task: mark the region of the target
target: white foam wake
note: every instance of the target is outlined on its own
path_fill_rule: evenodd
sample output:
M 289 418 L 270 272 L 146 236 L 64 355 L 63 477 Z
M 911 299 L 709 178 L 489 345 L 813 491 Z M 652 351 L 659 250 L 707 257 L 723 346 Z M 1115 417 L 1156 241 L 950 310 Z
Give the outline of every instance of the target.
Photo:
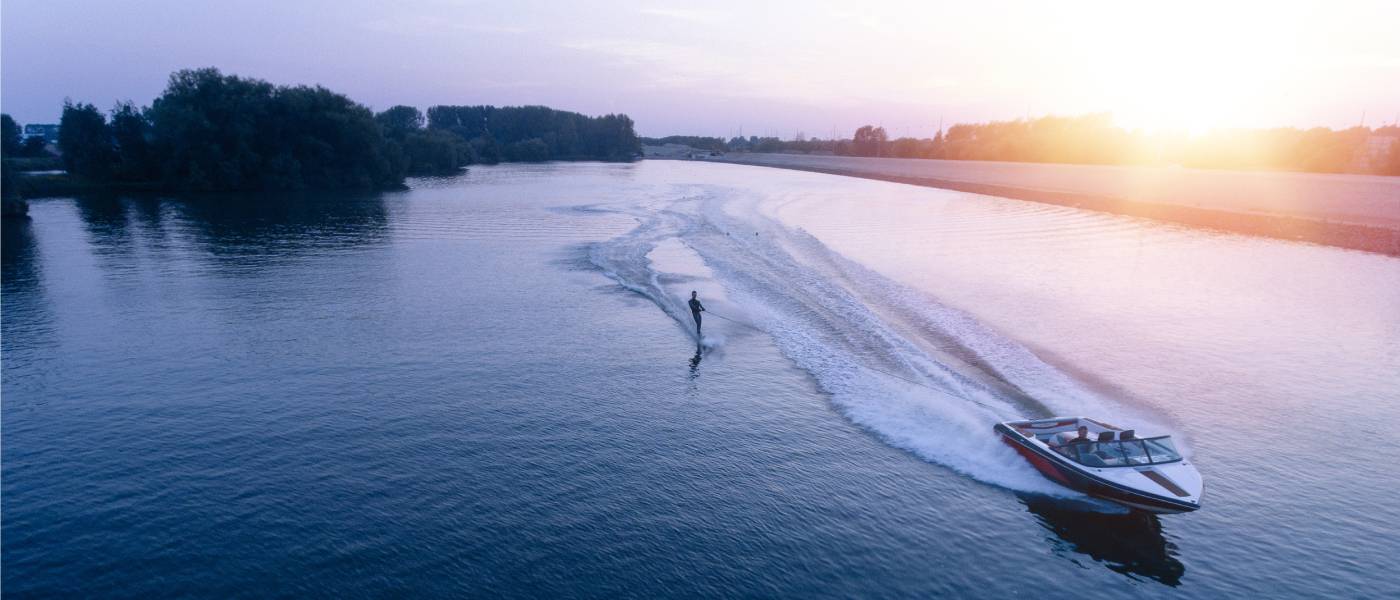
M 667 291 L 648 254 L 664 241 L 677 240 L 696 252 L 735 305 L 743 306 L 749 322 L 771 336 L 784 355 L 811 375 L 841 413 L 893 445 L 986 482 L 1017 490 L 1058 495 L 1072 494 L 1044 479 L 991 432 L 997 421 L 1056 414 L 1112 415 L 1118 409 L 1038 358 L 1031 351 L 966 314 L 885 277 L 830 250 L 816 238 L 764 216 L 758 208 L 762 200 L 730 188 L 692 188 L 651 205 L 622 208 L 638 218 L 639 225 L 625 235 L 590 246 L 590 261 L 621 285 L 652 300 L 693 338 L 689 311 L 680 297 Z

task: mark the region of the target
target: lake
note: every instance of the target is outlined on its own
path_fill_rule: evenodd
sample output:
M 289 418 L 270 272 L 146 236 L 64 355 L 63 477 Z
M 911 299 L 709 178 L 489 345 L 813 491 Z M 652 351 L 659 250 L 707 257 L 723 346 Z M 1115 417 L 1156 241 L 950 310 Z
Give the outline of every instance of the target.
M 1202 231 L 1076 209 L 837 176 L 725 164 L 652 161 L 475 167 L 460 177 L 410 179 L 409 190 L 388 193 L 48 199 L 31 202 L 31 220 L 4 222 L 0 346 L 3 362 L 3 591 L 16 596 L 337 596 L 652 597 L 666 595 L 825 597 L 993 596 L 1070 597 L 1392 597 L 1399 595 L 1400 477 L 1400 259 L 1322 246 Z M 1052 485 L 991 434 L 997 420 L 1079 414 L 1174 433 L 1207 482 L 1201 511 L 1161 517 L 1123 510 Z M 694 289 L 710 311 L 697 341 L 684 301 Z

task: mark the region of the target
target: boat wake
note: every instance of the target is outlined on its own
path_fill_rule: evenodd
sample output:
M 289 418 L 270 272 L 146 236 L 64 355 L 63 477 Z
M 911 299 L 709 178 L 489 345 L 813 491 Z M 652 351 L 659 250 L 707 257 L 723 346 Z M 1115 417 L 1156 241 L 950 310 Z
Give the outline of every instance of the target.
M 1033 352 L 968 315 L 834 252 L 807 232 L 788 227 L 763 213 L 764 198 L 731 187 L 685 186 L 641 205 L 611 207 L 635 217 L 639 224 L 628 233 L 588 247 L 589 261 L 618 284 L 651 300 L 694 339 L 685 288 L 706 283 L 723 292 L 719 299 L 704 291 L 707 306 L 727 316 L 743 315 L 745 323 L 771 336 L 782 353 L 811 375 L 843 415 L 892 445 L 985 482 L 1020 491 L 1069 497 L 1077 494 L 1046 481 L 991 432 L 997 421 L 1064 414 L 1123 415 L 1124 411 L 1040 359 Z M 697 255 L 709 277 L 666 272 L 653 258 L 659 247 L 678 243 Z

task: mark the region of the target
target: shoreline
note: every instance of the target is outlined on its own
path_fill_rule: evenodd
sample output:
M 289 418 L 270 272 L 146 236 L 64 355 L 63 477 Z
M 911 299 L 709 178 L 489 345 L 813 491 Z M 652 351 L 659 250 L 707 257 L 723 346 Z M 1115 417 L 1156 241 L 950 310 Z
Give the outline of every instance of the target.
M 841 164 L 840 157 L 792 155 L 799 160 L 773 160 L 766 154 L 767 160 L 754 160 L 747 154 L 700 159 L 711 162 L 804 171 L 952 190 L 1143 218 L 1180 225 L 1276 239 L 1305 242 L 1400 257 L 1400 226 L 1393 227 L 1285 214 L 1273 214 L 1205 207 L 1182 203 L 1148 202 L 1102 193 L 1072 190 L 1056 190 L 982 181 L 962 181 L 940 177 L 887 172 Z M 1072 168 L 1080 165 L 1052 165 L 1047 168 L 1066 167 Z M 1400 195 L 1400 178 L 1396 179 L 1396 190 Z M 914 159 L 867 159 L 872 160 L 918 160 Z

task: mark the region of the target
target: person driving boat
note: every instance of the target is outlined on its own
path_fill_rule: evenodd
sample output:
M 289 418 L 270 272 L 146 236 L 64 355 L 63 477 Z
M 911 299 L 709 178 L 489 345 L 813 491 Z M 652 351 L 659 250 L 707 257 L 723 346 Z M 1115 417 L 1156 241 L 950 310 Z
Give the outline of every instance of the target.
M 1066 446 L 1092 442 L 1088 435 L 1088 426 L 1080 425 L 1077 430 L 1078 436 L 1073 438 L 1068 432 L 1062 432 L 1055 435 L 1055 446 Z

